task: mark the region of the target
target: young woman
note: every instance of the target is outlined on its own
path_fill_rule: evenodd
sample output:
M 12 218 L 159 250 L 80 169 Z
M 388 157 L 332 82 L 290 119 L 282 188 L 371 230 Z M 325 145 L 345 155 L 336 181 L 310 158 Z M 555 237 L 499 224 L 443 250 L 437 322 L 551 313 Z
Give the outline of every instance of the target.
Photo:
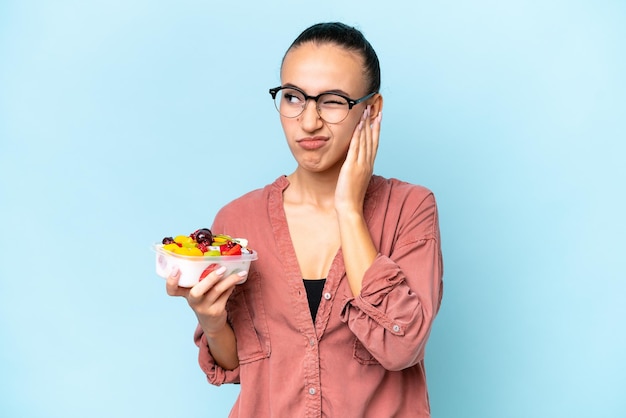
M 168 294 L 185 297 L 200 322 L 195 335 L 201 367 L 211 384 L 241 383 L 241 391 L 230 417 L 430 417 L 424 365 L 424 352 L 433 320 L 441 304 L 443 272 L 436 202 L 432 193 L 426 188 L 372 175 L 381 126 L 383 99 L 380 93 L 380 71 L 377 55 L 360 31 L 340 23 L 321 23 L 306 29 L 288 49 L 281 66 L 281 86 L 269 90 L 280 116 L 287 143 L 297 164 L 294 172 L 261 189 L 250 192 L 221 208 L 214 221 L 212 231 L 246 238 L 259 255 L 249 271 L 223 278 L 223 270 L 217 270 L 191 289 L 177 287 L 178 273 L 167 279 Z M 234 284 L 247 275 L 247 281 L 241 285 Z

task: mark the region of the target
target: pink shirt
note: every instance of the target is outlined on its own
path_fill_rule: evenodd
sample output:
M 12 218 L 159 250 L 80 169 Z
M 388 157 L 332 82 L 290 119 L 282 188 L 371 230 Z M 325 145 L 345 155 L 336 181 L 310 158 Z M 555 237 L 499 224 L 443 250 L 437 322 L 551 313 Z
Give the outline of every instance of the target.
M 433 194 L 423 187 L 377 176 L 372 177 L 365 199 L 364 212 L 371 236 L 379 254 L 364 276 L 361 294 L 356 297 L 352 295 L 347 282 L 341 249 L 336 256 L 327 277 L 315 323 L 312 321 L 305 290 L 283 210 L 282 193 L 290 183 L 284 175 L 265 188 L 253 191 L 228 204 L 217 215 L 211 231 L 249 238 L 249 245 L 258 252 L 259 260 L 253 261 L 246 284 L 237 286 L 228 303 L 228 317 L 236 336 L 240 366 L 232 371 L 224 370 L 213 361 L 200 327 L 196 330 L 195 341 L 199 348 L 199 363 L 211 384 L 241 383 L 239 396 L 229 417 L 335 417 L 348 418 L 431 417 L 424 366 L 424 353 L 432 323 L 441 303 L 443 270 L 436 203 Z

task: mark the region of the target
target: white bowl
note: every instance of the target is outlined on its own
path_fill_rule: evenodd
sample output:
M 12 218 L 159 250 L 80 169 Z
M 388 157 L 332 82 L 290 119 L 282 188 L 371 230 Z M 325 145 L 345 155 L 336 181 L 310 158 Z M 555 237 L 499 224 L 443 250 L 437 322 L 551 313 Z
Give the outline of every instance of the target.
M 188 288 L 192 287 L 199 282 L 202 274 L 209 266 L 216 268 L 220 266 L 226 267 L 226 271 L 222 277 L 226 277 L 234 273 L 241 271 L 248 271 L 251 262 L 258 258 L 257 253 L 253 250 L 251 254 L 247 254 L 228 256 L 187 256 L 173 253 L 163 249 L 163 244 L 154 244 L 153 247 L 156 253 L 156 274 L 164 278 L 168 278 L 175 266 L 180 271 L 179 286 Z M 237 284 L 245 283 L 245 278 Z

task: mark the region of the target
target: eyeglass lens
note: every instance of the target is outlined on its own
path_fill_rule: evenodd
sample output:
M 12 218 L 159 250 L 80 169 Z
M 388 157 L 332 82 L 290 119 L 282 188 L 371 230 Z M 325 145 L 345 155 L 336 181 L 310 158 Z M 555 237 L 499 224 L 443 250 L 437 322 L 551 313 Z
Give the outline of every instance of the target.
M 329 93 L 320 96 L 317 100 L 316 106 L 319 116 L 328 123 L 337 123 L 343 121 L 346 117 L 349 111 L 349 103 L 344 97 Z M 280 114 L 288 118 L 294 118 L 303 113 L 307 102 L 305 97 L 300 91 L 293 89 L 283 89 L 276 93 L 275 101 L 275 105 Z

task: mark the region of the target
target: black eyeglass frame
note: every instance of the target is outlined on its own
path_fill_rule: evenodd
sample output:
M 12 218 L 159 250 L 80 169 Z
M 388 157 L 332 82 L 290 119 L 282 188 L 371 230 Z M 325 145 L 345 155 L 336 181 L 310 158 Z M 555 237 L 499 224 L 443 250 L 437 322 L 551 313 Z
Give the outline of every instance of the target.
M 308 95 L 300 89 L 292 86 L 279 86 L 274 88 L 270 88 L 269 92 L 274 101 L 279 91 L 286 89 L 291 89 L 300 92 L 304 97 L 305 101 L 301 112 L 297 115 L 291 117 L 282 115 L 288 118 L 294 118 L 299 116 L 303 113 L 307 103 L 309 99 L 314 100 L 316 104 L 316 108 L 319 115 L 319 107 L 317 106 L 317 102 L 320 97 L 330 94 L 338 96 L 344 98 L 348 103 L 348 112 L 344 118 L 341 121 L 333 123 L 339 123 L 343 121 L 348 114 L 351 109 L 356 105 L 372 97 L 379 92 L 373 92 L 369 94 L 358 99 L 352 99 L 342 94 L 331 92 L 324 92 L 316 96 L 312 96 Z

